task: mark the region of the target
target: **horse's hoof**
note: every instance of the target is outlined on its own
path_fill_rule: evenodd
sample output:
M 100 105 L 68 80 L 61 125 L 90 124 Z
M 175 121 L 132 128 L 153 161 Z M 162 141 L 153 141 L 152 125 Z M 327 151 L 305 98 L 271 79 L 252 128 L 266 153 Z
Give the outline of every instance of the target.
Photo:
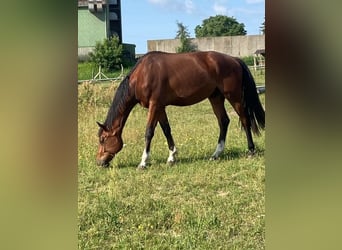
M 250 158 L 251 158 L 255 155 L 255 151 L 253 150 L 249 150 L 247 153 L 247 157 Z
M 166 161 L 168 162 L 166 163 L 170 166 L 171 166 L 175 165 L 176 161 L 175 160 Z
M 137 171 L 146 170 L 147 170 L 147 166 L 145 165 L 138 165 L 136 169 Z
M 217 156 L 213 156 L 208 160 L 213 161 L 214 161 L 218 159 L 218 157 Z

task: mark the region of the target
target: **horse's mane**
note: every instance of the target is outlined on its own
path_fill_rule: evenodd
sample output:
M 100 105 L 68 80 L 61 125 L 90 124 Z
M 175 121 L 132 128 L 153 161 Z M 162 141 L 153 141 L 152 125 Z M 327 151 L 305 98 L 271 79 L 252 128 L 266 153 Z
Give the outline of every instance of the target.
M 135 65 L 121 82 L 118 87 L 116 91 L 110 108 L 108 112 L 106 120 L 105 119 L 104 125 L 108 128 L 110 128 L 114 120 L 118 115 L 120 111 L 124 108 L 125 101 L 128 97 L 130 95 L 129 80 L 131 75 L 146 56 L 153 54 L 158 54 L 163 52 L 153 51 L 147 53 L 141 57 L 139 59 Z M 102 128 L 100 128 L 99 132 L 99 136 L 102 132 Z
M 104 124 L 107 128 L 111 128 L 112 124 L 114 120 L 118 115 L 119 113 L 123 108 L 125 101 L 129 95 L 129 76 L 127 75 L 122 81 L 119 85 L 115 93 L 112 103 L 110 107 L 105 121 Z M 99 134 L 103 133 L 102 132 L 100 128 Z

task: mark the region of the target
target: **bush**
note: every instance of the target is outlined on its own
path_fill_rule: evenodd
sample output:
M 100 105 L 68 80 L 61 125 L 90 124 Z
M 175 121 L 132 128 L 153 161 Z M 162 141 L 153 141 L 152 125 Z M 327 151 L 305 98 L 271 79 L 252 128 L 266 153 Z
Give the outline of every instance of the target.
M 119 67 L 122 62 L 123 47 L 120 43 L 119 38 L 118 36 L 112 36 L 111 38 L 105 39 L 101 42 L 97 42 L 95 46 L 94 51 L 89 54 L 90 56 L 90 61 L 94 63 L 97 67 L 100 66 L 105 70 L 112 70 Z
M 248 56 L 240 58 L 249 66 L 253 66 L 254 64 L 254 57 L 252 56 Z

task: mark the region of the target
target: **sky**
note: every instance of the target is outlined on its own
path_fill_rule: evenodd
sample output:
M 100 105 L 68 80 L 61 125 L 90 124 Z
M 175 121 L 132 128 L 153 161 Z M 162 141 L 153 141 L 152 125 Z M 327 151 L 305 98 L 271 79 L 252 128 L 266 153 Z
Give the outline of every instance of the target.
M 147 40 L 174 39 L 177 31 L 177 21 L 182 23 L 187 27 L 191 37 L 195 37 L 194 29 L 197 25 L 201 25 L 203 20 L 216 15 L 224 15 L 235 18 L 239 23 L 243 23 L 248 35 L 256 35 L 261 34 L 260 27 L 264 21 L 265 13 L 265 0 L 121 0 L 122 27 L 123 43 L 136 44 L 136 54 L 147 53 Z

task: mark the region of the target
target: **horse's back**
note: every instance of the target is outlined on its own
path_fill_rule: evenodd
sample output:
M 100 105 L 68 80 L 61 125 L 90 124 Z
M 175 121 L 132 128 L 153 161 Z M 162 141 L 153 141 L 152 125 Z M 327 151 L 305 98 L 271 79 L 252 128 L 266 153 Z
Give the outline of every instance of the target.
M 137 98 L 143 106 L 147 106 L 150 101 L 162 102 L 165 105 L 190 105 L 198 102 L 206 98 L 212 94 L 225 77 L 229 76 L 236 66 L 236 64 L 233 58 L 222 53 L 210 51 L 210 52 L 175 53 L 155 52 L 151 52 L 145 55 L 140 61 L 132 75 L 132 81 L 134 81 Z M 224 89 L 221 85 L 220 89 Z

